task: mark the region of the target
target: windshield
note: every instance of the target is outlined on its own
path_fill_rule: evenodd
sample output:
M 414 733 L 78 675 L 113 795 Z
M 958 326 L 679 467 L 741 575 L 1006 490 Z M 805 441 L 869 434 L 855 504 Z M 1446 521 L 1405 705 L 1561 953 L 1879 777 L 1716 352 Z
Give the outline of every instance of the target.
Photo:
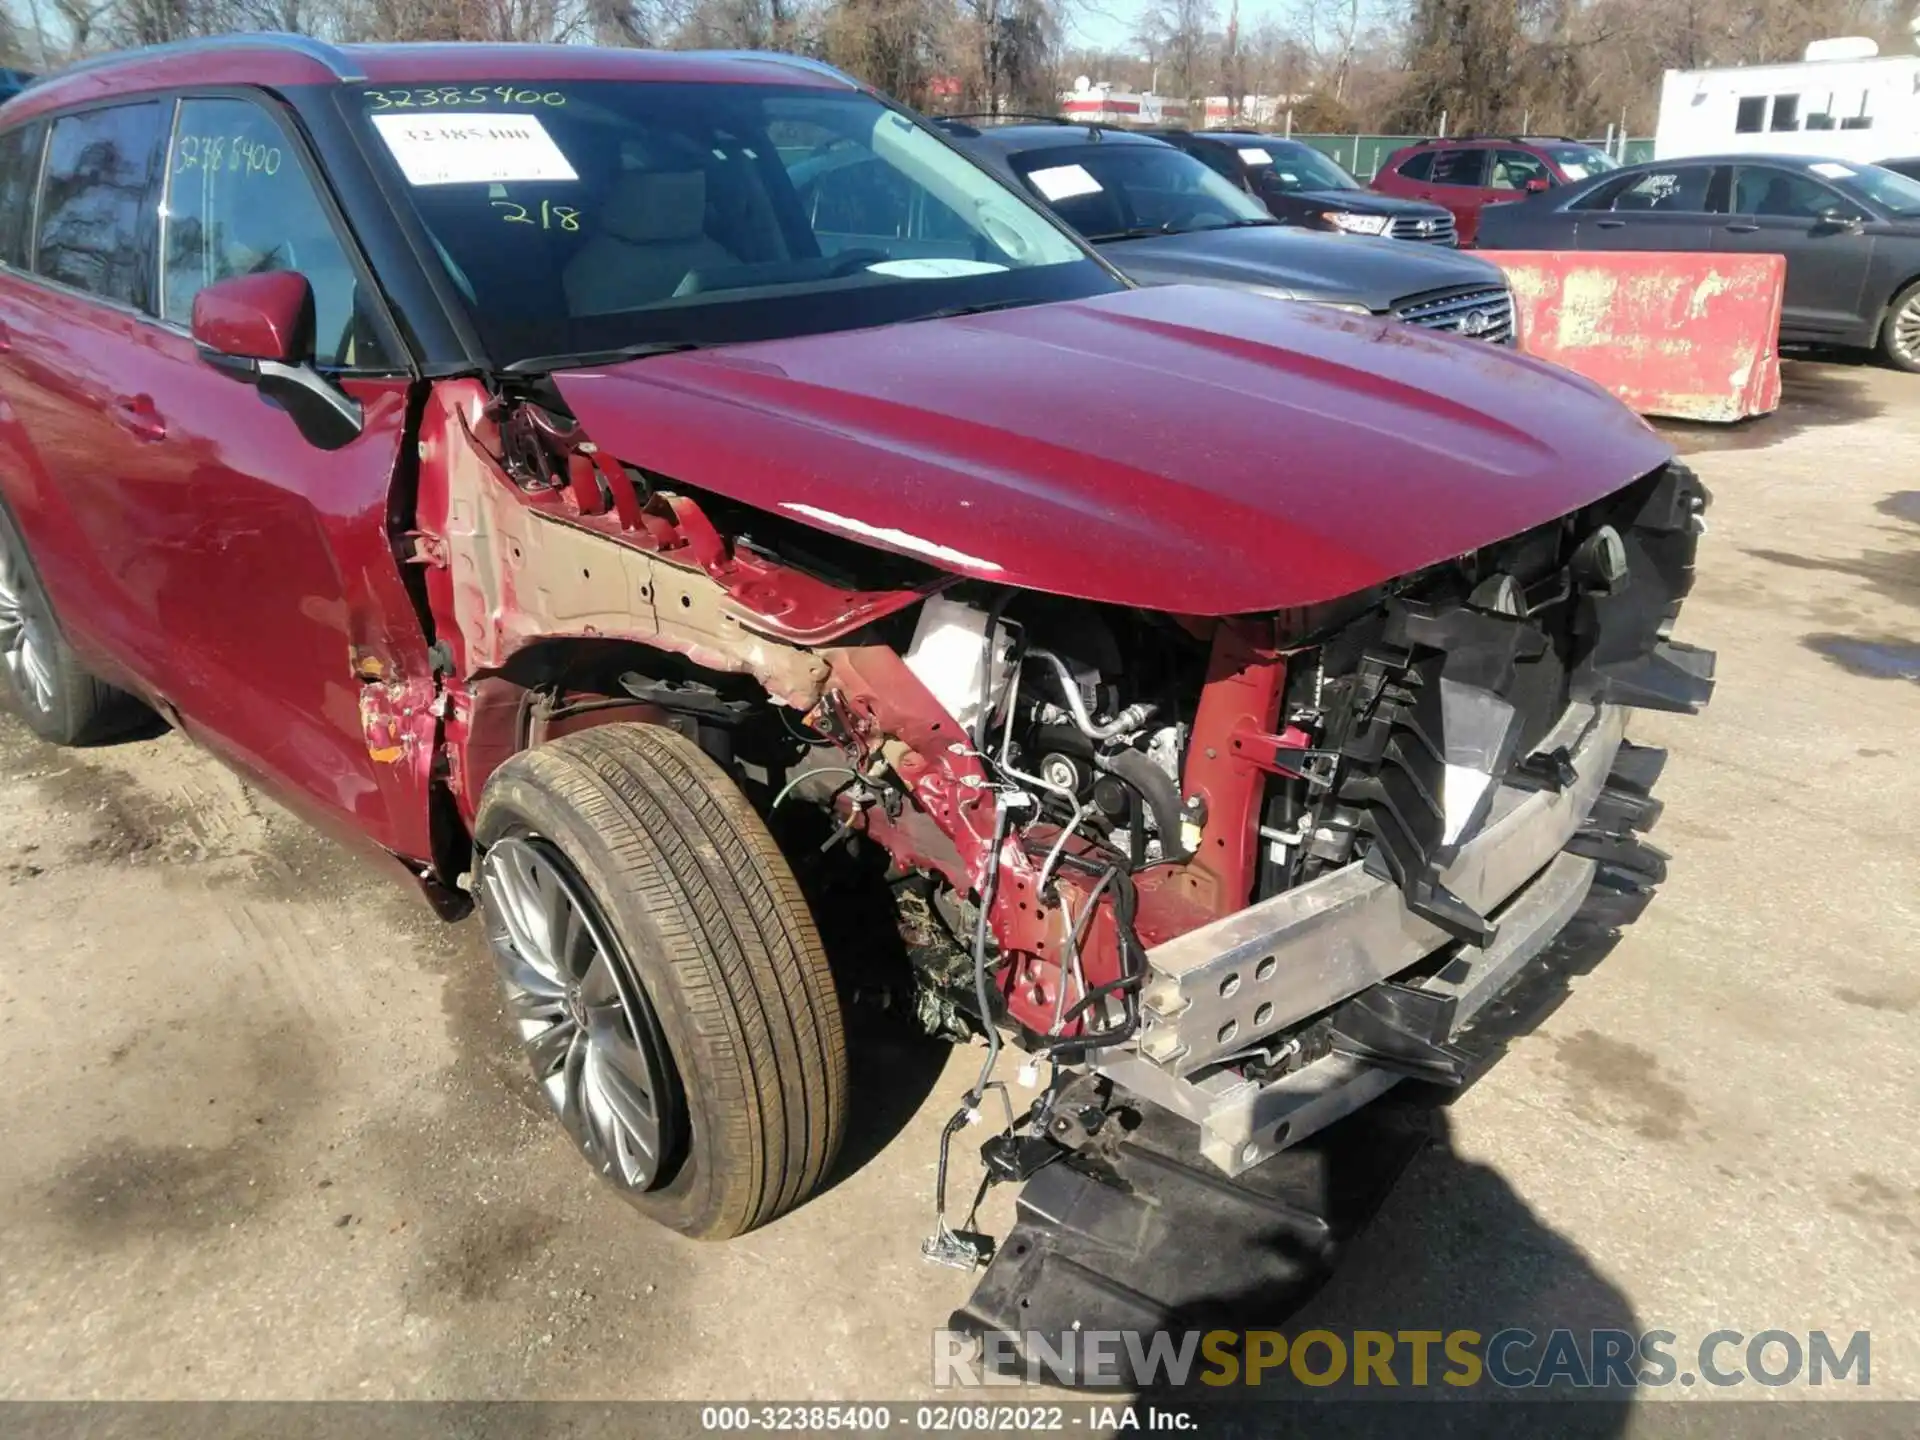
M 1920 216 L 1920 182 L 1894 171 L 1875 165 L 1857 167 L 1851 175 L 1837 178 L 1841 187 L 1874 204 L 1891 215 L 1903 218 Z M 1824 173 L 1830 169 L 1854 169 L 1850 167 L 1817 164 L 1812 167 L 1815 173 Z
M 1565 144 L 1545 147 L 1546 151 L 1568 180 L 1577 181 L 1620 168 L 1619 163 L 1601 150 L 1586 145 Z
M 1232 184 L 1185 153 L 1162 143 L 1104 143 L 1049 147 L 1019 154 L 1010 160 L 1015 171 L 1066 222 L 1092 241 L 1272 222 L 1265 209 Z
M 1235 139 L 1234 144 L 1243 163 L 1256 168 L 1253 173 L 1263 186 L 1284 192 L 1356 190 L 1364 188 L 1336 162 L 1306 144 L 1265 143 Z
M 649 345 L 764 339 L 890 323 L 948 310 L 1084 297 L 1123 287 L 1030 202 L 927 129 L 864 93 L 807 86 L 590 82 L 360 89 L 358 99 L 378 152 L 384 150 L 497 365 Z

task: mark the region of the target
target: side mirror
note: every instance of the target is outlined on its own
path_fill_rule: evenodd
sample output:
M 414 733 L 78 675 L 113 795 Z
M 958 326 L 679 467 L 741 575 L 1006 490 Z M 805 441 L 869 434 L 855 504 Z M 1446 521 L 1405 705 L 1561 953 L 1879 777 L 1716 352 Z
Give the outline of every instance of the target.
M 1552 188 L 1552 183 L 1549 179 L 1542 177 L 1535 177 L 1526 181 L 1523 188 L 1529 194 L 1537 194 L 1544 193 Z
M 363 429 L 362 407 L 314 368 L 315 305 L 310 282 L 299 272 L 272 272 L 232 277 L 204 287 L 194 298 L 190 327 L 202 361 L 231 378 L 254 385 L 264 397 L 286 411 L 309 442 L 324 450 L 340 449 Z
M 312 361 L 315 314 L 312 289 L 306 277 L 294 271 L 235 276 L 206 286 L 194 298 L 190 328 L 206 359 L 217 365 L 219 359 L 299 365 Z
M 1822 210 L 1818 217 L 1819 229 L 1831 232 L 1857 232 L 1863 227 L 1865 217 L 1855 211 L 1836 205 Z

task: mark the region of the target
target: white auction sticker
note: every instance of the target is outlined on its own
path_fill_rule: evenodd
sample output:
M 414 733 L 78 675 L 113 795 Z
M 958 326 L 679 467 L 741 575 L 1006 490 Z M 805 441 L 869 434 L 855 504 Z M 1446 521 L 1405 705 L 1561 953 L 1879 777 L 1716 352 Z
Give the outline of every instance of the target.
M 1836 180 L 1851 178 L 1856 175 L 1856 171 L 1844 165 L 1832 162 L 1820 162 L 1809 166 L 1812 172 L 1824 178 Z
M 536 116 L 511 114 L 465 113 L 410 116 L 375 115 L 370 118 L 410 184 L 417 186 L 578 180 L 576 173 Z
M 1238 154 L 1245 164 L 1255 166 L 1273 164 L 1271 155 L 1263 149 L 1251 147 L 1238 149 Z
M 1103 187 L 1085 168 L 1077 163 L 1031 171 L 1027 177 L 1046 199 L 1056 201 L 1080 195 L 1099 193 Z

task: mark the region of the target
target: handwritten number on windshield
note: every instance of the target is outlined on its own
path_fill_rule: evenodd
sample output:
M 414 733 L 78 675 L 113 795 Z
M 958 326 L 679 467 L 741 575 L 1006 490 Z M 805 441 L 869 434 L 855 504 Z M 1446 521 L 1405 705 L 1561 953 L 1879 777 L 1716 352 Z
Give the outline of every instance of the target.
M 543 229 L 575 232 L 579 230 L 579 211 L 573 207 L 553 204 L 545 200 L 541 201 L 536 212 L 530 210 L 526 205 L 508 200 L 497 199 L 490 202 L 493 208 L 500 211 L 503 222 L 536 225 Z
M 504 85 L 491 86 L 475 85 L 397 89 L 367 90 L 362 93 L 370 109 L 376 112 L 402 108 L 475 108 L 503 105 L 558 108 L 566 104 L 565 93 Z

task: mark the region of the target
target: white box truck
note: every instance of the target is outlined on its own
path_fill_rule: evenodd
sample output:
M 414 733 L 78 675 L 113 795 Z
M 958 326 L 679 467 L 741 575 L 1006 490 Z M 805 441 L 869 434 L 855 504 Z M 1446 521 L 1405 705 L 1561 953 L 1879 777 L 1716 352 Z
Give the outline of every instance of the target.
M 1784 154 L 1828 157 L 1865 163 L 1920 154 L 1920 55 L 1881 56 L 1872 40 L 1841 39 L 1810 44 L 1803 62 L 1688 71 L 1668 71 L 1664 77 L 1655 146 L 1657 160 L 1714 154 Z

